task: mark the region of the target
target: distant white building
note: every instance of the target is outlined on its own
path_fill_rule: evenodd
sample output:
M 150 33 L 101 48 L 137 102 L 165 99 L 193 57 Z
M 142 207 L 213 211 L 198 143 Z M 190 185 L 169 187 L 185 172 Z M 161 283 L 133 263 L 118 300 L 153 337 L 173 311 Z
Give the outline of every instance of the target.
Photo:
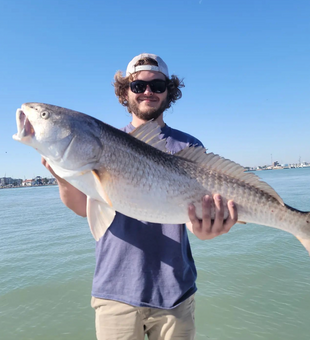
M 35 180 L 31 179 L 27 179 L 22 182 L 22 186 L 33 186 L 35 182 Z

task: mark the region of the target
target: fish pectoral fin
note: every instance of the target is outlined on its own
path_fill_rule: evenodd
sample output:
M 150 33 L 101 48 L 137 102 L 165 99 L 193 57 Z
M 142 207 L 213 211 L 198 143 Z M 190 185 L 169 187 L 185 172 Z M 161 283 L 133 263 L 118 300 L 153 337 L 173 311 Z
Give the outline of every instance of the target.
M 308 252 L 310 256 L 310 239 L 303 239 L 299 237 L 296 236 L 296 237 L 302 244 L 306 249 Z
M 98 171 L 96 170 L 92 170 L 92 174 L 94 178 L 96 190 L 98 191 L 101 196 L 105 201 L 112 209 L 113 205 L 108 195 L 104 189 L 102 183 L 106 182 L 110 179 L 109 178 L 108 174 L 104 174 L 104 175 L 100 177 L 100 175 Z
M 111 224 L 115 216 L 115 210 L 105 202 L 93 199 L 88 196 L 87 199 L 87 217 L 90 230 L 92 234 L 97 242 L 105 233 L 108 228 Z

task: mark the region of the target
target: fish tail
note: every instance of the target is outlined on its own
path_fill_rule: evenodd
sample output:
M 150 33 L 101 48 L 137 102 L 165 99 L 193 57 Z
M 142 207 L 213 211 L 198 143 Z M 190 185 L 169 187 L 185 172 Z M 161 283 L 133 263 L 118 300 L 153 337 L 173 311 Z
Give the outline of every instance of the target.
M 306 249 L 308 252 L 310 257 L 310 239 L 304 239 L 300 237 L 297 237 L 296 235 L 296 237 L 302 244 Z
M 307 234 L 309 234 L 309 238 L 298 236 L 295 235 L 296 237 L 302 244 L 306 249 L 308 252 L 310 257 L 310 212 L 304 212 L 306 219 L 305 217 L 304 225 L 302 229 L 305 231 L 307 231 Z

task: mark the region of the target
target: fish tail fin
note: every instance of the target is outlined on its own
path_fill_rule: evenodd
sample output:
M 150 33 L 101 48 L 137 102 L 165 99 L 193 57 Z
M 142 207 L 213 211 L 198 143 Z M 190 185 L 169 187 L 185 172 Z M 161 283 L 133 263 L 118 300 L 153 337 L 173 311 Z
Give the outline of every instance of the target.
M 308 252 L 310 257 L 310 239 L 304 239 L 300 237 L 297 237 L 296 235 L 296 237 L 302 244 L 306 249 Z
M 303 214 L 305 218 L 303 224 L 303 225 L 301 228 L 302 231 L 304 231 L 304 235 L 310 235 L 310 216 L 310 212 L 302 212 L 300 211 L 298 212 Z M 295 235 L 296 237 L 302 244 L 306 249 L 310 256 L 310 236 L 309 237 L 299 236 Z

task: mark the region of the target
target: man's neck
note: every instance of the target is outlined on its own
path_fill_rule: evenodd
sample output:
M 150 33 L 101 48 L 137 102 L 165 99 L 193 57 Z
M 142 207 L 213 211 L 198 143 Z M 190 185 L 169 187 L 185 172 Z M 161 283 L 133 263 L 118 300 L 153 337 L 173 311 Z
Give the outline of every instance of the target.
M 132 120 L 131 124 L 136 128 L 143 124 L 147 122 L 147 121 L 144 120 L 139 118 L 134 114 L 132 114 Z M 164 127 L 165 125 L 164 121 L 163 120 L 163 115 L 161 115 L 155 120 L 159 125 L 160 127 Z

